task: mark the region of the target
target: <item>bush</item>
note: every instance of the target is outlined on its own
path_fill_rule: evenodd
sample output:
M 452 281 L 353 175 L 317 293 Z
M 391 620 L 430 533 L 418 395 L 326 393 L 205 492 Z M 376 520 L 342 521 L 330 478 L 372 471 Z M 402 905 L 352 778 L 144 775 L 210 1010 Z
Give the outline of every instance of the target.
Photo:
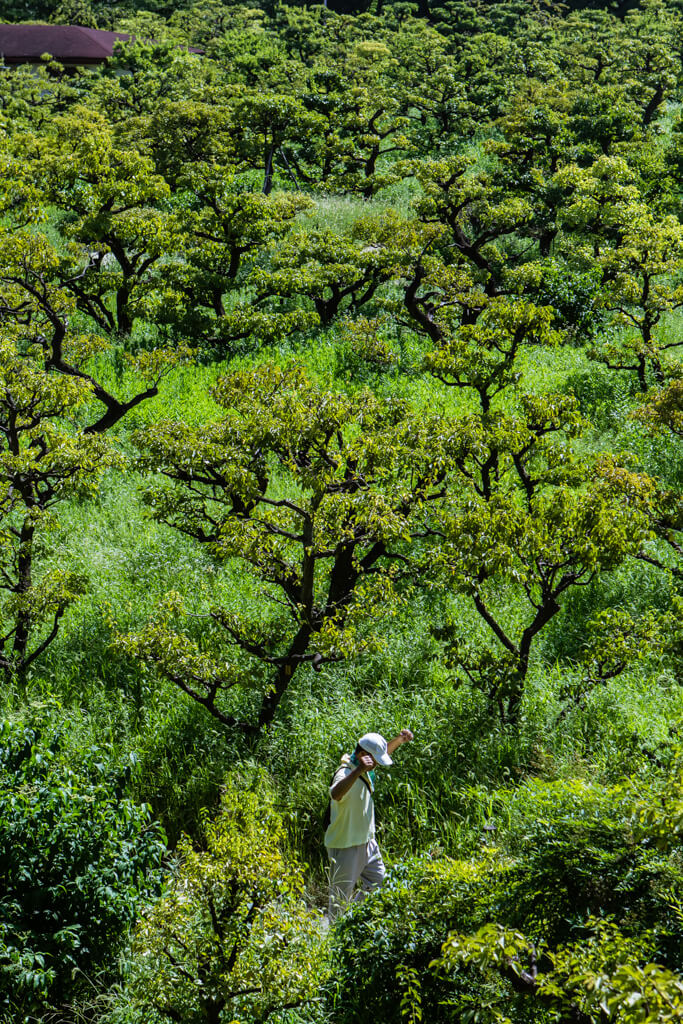
M 77 774 L 59 757 L 60 743 L 58 735 L 42 740 L 35 731 L 0 722 L 0 1008 L 15 1022 L 76 997 L 87 975 L 111 968 L 128 924 L 134 919 L 138 902 L 154 888 L 164 848 L 162 836 L 145 805 L 138 806 L 121 796 L 122 779 L 112 779 L 93 750 Z
M 506 924 L 540 937 L 552 946 L 574 940 L 588 918 L 612 918 L 630 935 L 658 929 L 660 949 L 673 949 L 681 943 L 680 921 L 677 925 L 665 892 L 683 894 L 683 874 L 676 856 L 657 850 L 652 842 L 637 829 L 640 803 L 658 803 L 655 787 L 636 779 L 610 788 L 572 779 L 552 783 L 530 780 L 502 803 L 507 821 L 500 843 L 516 865 L 515 876 L 507 891 L 500 918 Z
M 433 1024 L 451 1020 L 443 1000 L 452 997 L 452 984 L 444 985 L 438 977 L 429 971 L 429 965 L 438 955 L 450 928 L 474 929 L 494 914 L 505 887 L 505 866 L 486 856 L 476 861 L 412 859 L 389 870 L 384 887 L 360 904 L 355 904 L 339 921 L 333 935 L 334 990 L 328 991 L 328 999 L 334 1011 L 335 1024 L 353 1024 L 362 1019 L 380 1021 L 384 1024 L 403 1024 L 405 1017 L 400 1004 L 413 976 L 422 979 L 420 999 L 423 1019 Z
M 186 837 L 178 846 L 179 862 L 165 896 L 152 907 L 138 926 L 126 999 L 144 1020 L 181 1021 L 185 1024 L 217 1024 L 238 1018 L 241 1023 L 284 1020 L 283 1011 L 315 1002 L 326 966 L 320 916 L 308 910 L 303 900 L 303 875 L 301 866 L 285 855 L 283 822 L 274 808 L 272 795 L 259 777 L 254 790 L 228 785 L 223 794 L 220 815 L 213 821 L 205 819 L 205 850 L 195 850 Z
M 610 1003 L 622 1013 L 631 994 L 659 992 L 657 999 L 683 999 L 681 950 L 683 946 L 683 862 L 680 852 L 683 812 L 679 775 L 670 781 L 634 779 L 612 788 L 571 780 L 548 783 L 533 780 L 497 798 L 498 848 L 484 848 L 473 861 L 412 861 L 391 870 L 384 888 L 341 918 L 334 934 L 335 991 L 328 996 L 337 1024 L 351 1024 L 365 1016 L 391 1024 L 422 1019 L 439 1024 L 472 1020 L 548 1021 L 548 1012 L 582 1000 L 602 975 Z M 530 964 L 538 974 L 523 975 Z

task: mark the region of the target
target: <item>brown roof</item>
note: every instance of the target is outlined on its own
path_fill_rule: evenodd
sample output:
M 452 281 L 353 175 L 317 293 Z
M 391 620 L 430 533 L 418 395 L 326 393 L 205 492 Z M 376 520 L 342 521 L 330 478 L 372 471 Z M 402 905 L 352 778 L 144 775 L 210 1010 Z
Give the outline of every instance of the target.
M 101 62 L 112 56 L 114 43 L 119 40 L 127 41 L 131 38 L 129 34 L 92 29 L 80 26 L 70 26 L 31 24 L 0 24 L 0 60 L 8 64 L 37 61 L 46 52 L 62 63 L 73 64 Z

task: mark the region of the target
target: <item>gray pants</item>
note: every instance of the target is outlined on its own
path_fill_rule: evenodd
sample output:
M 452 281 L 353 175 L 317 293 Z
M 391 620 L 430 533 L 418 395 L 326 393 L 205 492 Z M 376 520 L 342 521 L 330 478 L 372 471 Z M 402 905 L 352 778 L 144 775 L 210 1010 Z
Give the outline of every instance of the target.
M 370 892 L 382 886 L 385 875 L 385 868 L 377 842 L 374 838 L 366 844 L 343 848 L 328 848 L 330 863 L 330 892 L 328 908 L 329 918 L 332 922 L 350 901 L 361 901 Z M 360 879 L 360 888 L 356 889 L 356 884 Z

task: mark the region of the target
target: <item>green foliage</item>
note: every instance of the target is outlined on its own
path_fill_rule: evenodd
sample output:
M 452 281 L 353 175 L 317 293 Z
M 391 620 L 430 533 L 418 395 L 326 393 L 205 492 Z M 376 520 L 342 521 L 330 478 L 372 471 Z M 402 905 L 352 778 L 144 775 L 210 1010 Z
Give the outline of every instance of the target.
M 239 744 L 227 744 L 224 729 L 204 715 L 201 707 L 189 710 L 185 705 L 179 706 L 163 691 L 157 695 L 158 705 L 148 713 L 155 727 L 141 738 L 136 753 L 136 766 L 131 778 L 131 789 L 137 798 L 149 803 L 167 835 L 170 847 L 174 848 L 183 835 L 197 836 L 201 834 L 202 821 L 207 809 L 218 805 L 226 761 L 239 758 Z
M 566 439 L 579 427 L 573 403 L 551 397 L 524 401 L 525 418 L 471 418 L 455 461 L 467 484 L 442 517 L 439 527 L 445 541 L 434 554 L 434 567 L 448 586 L 467 595 L 500 646 L 494 650 L 462 636 L 454 623 L 452 657 L 470 679 L 498 705 L 503 720 L 518 716 L 533 641 L 560 610 L 562 597 L 573 588 L 586 585 L 600 572 L 612 570 L 637 551 L 647 531 L 647 517 L 652 483 L 609 460 L 585 460 L 573 456 Z M 506 606 L 498 605 L 496 596 L 504 580 L 508 586 Z M 514 615 L 509 608 L 511 587 L 520 588 Z
M 268 301 L 272 295 L 287 294 L 289 286 L 285 281 L 281 288 L 259 290 L 254 262 L 262 252 L 290 232 L 296 214 L 309 208 L 310 202 L 304 196 L 275 192 L 267 196 L 259 192 L 245 191 L 236 180 L 231 167 L 197 162 L 184 166 L 182 177 L 182 206 L 177 215 L 182 234 L 176 245 L 183 248 L 183 257 L 164 269 L 163 287 L 150 288 L 141 305 L 146 317 L 162 328 L 167 324 L 176 338 L 191 337 L 205 346 L 211 355 L 228 353 L 243 339 L 272 339 L 310 326 L 316 320 L 302 310 L 271 309 Z M 244 300 L 245 289 L 250 301 Z
M 388 859 L 430 849 L 436 860 L 395 866 L 389 888 L 340 925 L 338 1001 L 280 1008 L 298 982 L 280 944 L 269 975 L 264 927 L 253 924 L 237 971 L 263 974 L 270 992 L 222 1009 L 223 1018 L 298 1022 L 331 1019 L 564 1021 L 674 1019 L 679 1013 L 680 886 L 678 776 L 662 787 L 641 770 L 667 769 L 680 715 L 683 518 L 680 408 L 681 18 L 678 0 L 646 0 L 628 11 L 488 0 L 377 4 L 365 11 L 281 5 L 64 0 L 56 10 L 8 0 L 4 16 L 63 19 L 134 34 L 106 65 L 67 71 L 47 58 L 36 68 L 0 68 L 0 551 L 2 703 L 32 730 L 37 706 L 59 694 L 84 737 L 140 755 L 126 789 L 151 803 L 175 842 L 183 830 L 200 840 L 202 808 L 214 806 L 226 766 L 250 753 L 272 770 L 289 836 L 311 861 L 312 899 L 320 882 L 320 818 L 331 765 L 356 731 L 414 726 L 417 745 L 377 792 L 380 839 Z M 257 872 L 255 826 L 281 839 L 267 794 L 240 813 L 232 789 L 206 854 L 184 840 L 165 903 L 150 911 L 136 958 L 139 1000 L 115 1011 L 127 1024 L 158 1019 L 143 943 L 162 954 L 171 1017 L 202 1019 L 198 988 L 177 967 L 188 935 L 190 975 L 210 966 L 215 992 L 231 990 L 200 885 L 206 879 L 230 906 L 213 864 L 242 885 L 220 842 L 250 857 L 243 879 L 267 892 L 262 917 L 315 944 L 282 845 L 261 865 L 293 886 L 282 899 Z M 76 738 L 54 761 L 78 787 L 96 785 Z M 147 520 L 125 460 L 135 446 L 147 479 Z M 631 763 L 643 792 L 610 788 Z M 454 932 L 438 978 L 428 969 L 449 929 Z M 65 999 L 85 998 L 65 959 Z M 96 1000 L 58 1013 L 96 1017 L 103 1007 Z M 181 903 L 182 883 L 198 894 L 194 908 Z M 444 850 L 472 861 L 437 860 Z
M 552 307 L 554 314 L 554 322 L 574 344 L 580 345 L 590 340 L 603 329 L 604 319 L 600 306 L 599 276 L 595 270 L 581 271 L 557 260 L 550 260 L 543 265 L 542 276 L 536 295 L 539 305 Z
M 355 1019 L 361 1007 L 386 1022 L 398 1022 L 421 1009 L 429 1020 L 538 1021 L 575 1018 L 583 1022 L 677 1020 L 681 1017 L 680 946 L 680 860 L 678 848 L 679 771 L 659 780 L 631 780 L 611 789 L 573 781 L 551 783 L 533 782 L 498 796 L 494 819 L 497 849 L 486 847 L 471 861 L 420 862 L 394 867 L 383 890 L 342 919 L 335 932 L 335 954 L 339 963 L 338 989 L 330 994 L 342 1021 Z M 438 957 L 429 963 L 430 950 L 440 943 L 438 932 L 450 920 L 455 926 Z
M 419 532 L 428 506 L 440 501 L 448 454 L 441 420 L 416 416 L 400 402 L 380 400 L 367 391 L 351 396 L 319 386 L 298 364 L 283 369 L 268 363 L 220 378 L 213 394 L 225 417 L 198 430 L 175 422 L 160 423 L 136 436 L 145 468 L 163 475 L 168 481 L 148 490 L 147 499 L 154 517 L 207 546 L 219 560 L 236 559 L 261 586 L 262 600 L 253 610 L 213 606 L 204 640 L 201 644 L 174 629 L 172 620 L 185 610 L 173 594 L 143 631 L 119 638 L 120 649 L 153 665 L 224 724 L 254 733 L 271 722 L 296 670 L 305 664 L 338 661 L 370 646 L 357 621 L 370 605 L 380 607 L 392 599 L 395 561 L 405 560 L 402 548 Z M 270 675 L 254 721 L 241 721 L 222 706 L 223 693 L 243 683 L 245 664 L 228 654 L 232 646 Z
M 547 1006 L 556 1019 L 578 1019 L 587 1024 L 606 1019 L 628 1024 L 654 1024 L 658 1021 L 679 1021 L 683 1015 L 683 988 L 676 974 L 652 963 L 639 964 L 633 962 L 648 957 L 651 951 L 646 941 L 631 941 L 609 922 L 592 920 L 587 923 L 588 934 L 584 942 L 549 953 L 542 946 L 536 947 L 522 934 L 499 926 L 485 925 L 475 935 L 466 938 L 453 934 L 445 944 L 439 967 L 456 973 L 463 967 L 500 975 L 507 979 L 510 988 L 533 997 L 540 1004 L 538 1013 L 528 1016 L 521 1010 L 527 1020 L 545 1020 Z M 509 1008 L 498 1008 L 510 1001 L 508 996 L 490 991 L 488 998 L 475 1009 L 474 1000 L 463 1000 L 472 1007 L 464 1011 L 463 1020 L 509 1021 Z M 544 957 L 551 967 L 540 976 L 536 972 L 537 956 Z M 523 964 L 529 960 L 528 970 Z
M 25 357 L 21 351 L 26 341 L 7 333 L 0 341 L 0 378 L 3 395 L 0 405 L 0 506 L 2 513 L 0 536 L 0 589 L 4 591 L 0 664 L 6 675 L 16 672 L 22 675 L 55 638 L 60 620 L 69 604 L 83 592 L 85 582 L 82 574 L 56 569 L 39 577 L 35 557 L 55 526 L 54 508 L 74 495 L 82 500 L 94 497 L 103 470 L 115 461 L 105 442 L 96 435 L 78 435 L 63 425 L 84 406 L 91 394 L 86 381 L 45 373 L 36 360 Z
M 572 1005 L 590 1021 L 602 1019 L 601 1011 L 622 1022 L 681 1018 L 680 962 L 680 915 L 676 913 L 680 882 L 678 856 L 670 841 L 660 842 L 668 815 L 677 814 L 676 772 L 663 780 L 633 781 L 610 791 L 577 783 L 525 786 L 507 803 L 508 826 L 503 829 L 502 846 L 514 856 L 518 865 L 507 890 L 501 915 L 506 925 L 488 924 L 473 935 L 453 934 L 444 947 L 441 966 L 451 971 L 474 969 L 500 981 L 484 1019 L 498 1020 L 501 1009 L 532 998 L 541 1020 L 545 1008 L 570 1014 Z
M 404 253 L 402 217 L 392 211 L 386 211 L 380 217 L 367 216 L 356 220 L 347 234 L 338 234 L 328 229 L 296 232 L 274 252 L 271 269 L 267 271 L 256 270 L 251 278 L 258 293 L 286 296 L 300 295 L 304 301 L 312 302 L 321 326 L 326 328 L 340 313 L 350 310 L 355 314 L 375 297 L 381 285 L 393 277 Z
M 54 121 L 54 136 L 36 135 L 21 141 L 17 148 L 26 176 L 39 184 L 44 202 L 57 204 L 62 211 L 66 239 L 74 239 L 59 273 L 63 286 L 74 298 L 76 306 L 92 320 L 100 332 L 128 335 L 133 328 L 138 291 L 151 287 L 152 268 L 174 244 L 177 229 L 172 215 L 153 208 L 169 195 L 169 186 L 163 178 L 154 174 L 151 160 L 132 149 L 118 146 L 111 130 L 103 117 L 91 110 L 78 107 Z M 79 138 L 78 148 L 70 147 L 67 160 L 63 147 L 65 140 Z
M 601 261 L 604 284 L 602 301 L 606 309 L 612 312 L 615 324 L 624 331 L 595 350 L 598 357 L 611 368 L 636 370 L 642 391 L 647 389 L 646 369 L 650 367 L 660 381 L 665 373 L 664 360 L 669 352 L 678 346 L 678 341 L 661 331 L 657 336 L 656 330 L 663 318 L 683 304 L 683 284 L 678 281 L 683 243 L 683 238 L 678 221 L 673 216 L 658 222 L 643 208 L 631 207 L 625 211 L 626 225 L 619 227 L 619 244 L 604 255 Z
M 203 850 L 195 850 L 187 838 L 179 844 L 177 865 L 165 895 L 144 915 L 138 926 L 133 949 L 133 959 L 126 994 L 135 1006 L 155 1011 L 161 1020 L 196 1022 L 241 1019 L 257 1022 L 273 1019 L 279 1010 L 316 1001 L 327 967 L 319 915 L 305 908 L 302 870 L 285 850 L 282 823 L 262 778 L 253 790 L 229 783 L 223 792 L 219 817 L 205 820 Z
M 416 1021 L 419 1006 L 424 1020 L 440 1022 L 452 1019 L 444 1005 L 450 998 L 450 988 L 429 972 L 429 965 L 440 950 L 446 931 L 458 921 L 476 928 L 505 885 L 503 870 L 498 871 L 484 859 L 479 863 L 444 859 L 430 860 L 425 858 L 407 861 L 392 868 L 382 889 L 357 908 L 347 912 L 335 928 L 331 956 L 336 968 L 327 993 L 340 1024 L 347 1024 L 367 1015 L 388 1024 L 401 1024 L 411 1013 Z M 421 983 L 418 991 L 416 977 Z
M 108 772 L 96 748 L 87 753 L 77 771 L 65 764 L 58 734 L 41 738 L 37 731 L 3 722 L 0 730 L 0 875 L 3 884 L 0 900 L 0 1001 L 5 1019 L 24 1020 L 73 998 L 89 984 L 87 978 L 104 969 L 111 976 L 114 960 L 142 898 L 149 897 L 157 885 L 164 847 L 159 829 L 152 823 L 149 808 L 122 797 L 126 775 Z
M 660 542 L 657 549 L 642 551 L 640 558 L 671 573 L 677 581 L 683 578 L 683 571 L 680 564 L 682 519 L 681 515 L 683 508 L 680 488 L 669 488 L 666 476 L 658 487 L 652 511 L 653 530 Z M 674 379 L 671 383 L 650 395 L 646 403 L 634 411 L 634 417 L 640 420 L 652 435 L 681 436 L 681 418 L 680 413 L 682 388 L 680 379 Z M 676 376 L 681 372 L 677 367 Z

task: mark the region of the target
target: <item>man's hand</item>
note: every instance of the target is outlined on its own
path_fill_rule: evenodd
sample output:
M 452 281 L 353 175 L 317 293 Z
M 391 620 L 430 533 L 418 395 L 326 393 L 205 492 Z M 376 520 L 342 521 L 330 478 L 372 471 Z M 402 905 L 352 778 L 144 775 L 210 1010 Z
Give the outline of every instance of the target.
M 403 729 L 400 733 L 388 742 L 387 748 L 390 755 L 396 748 L 405 743 L 413 741 L 414 736 L 412 731 L 408 729 Z
M 343 778 L 338 781 L 330 791 L 331 798 L 334 800 L 341 800 L 346 794 L 360 775 L 373 769 L 376 763 L 373 757 L 367 752 L 361 752 L 356 755 L 356 762 L 355 766 L 351 772 Z

